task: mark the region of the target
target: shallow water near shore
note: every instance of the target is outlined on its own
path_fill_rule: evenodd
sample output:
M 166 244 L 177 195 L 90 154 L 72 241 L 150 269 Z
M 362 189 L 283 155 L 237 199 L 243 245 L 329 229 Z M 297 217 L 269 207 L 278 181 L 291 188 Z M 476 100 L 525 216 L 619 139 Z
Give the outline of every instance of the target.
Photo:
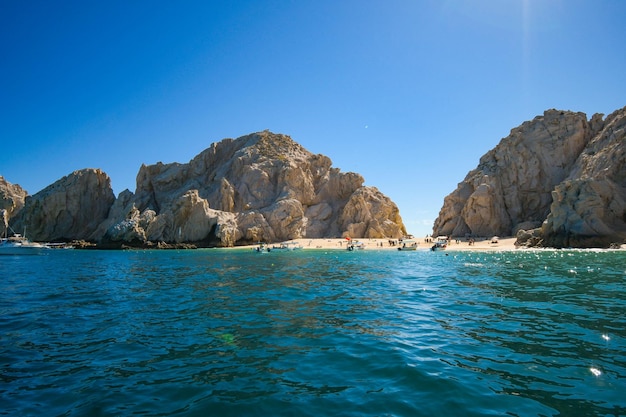
M 310 250 L 262 253 L 244 250 L 134 251 L 100 251 L 54 250 L 43 256 L 1 257 L 0 304 L 0 415 L 92 416 L 124 415 L 243 416 L 247 415 L 354 416 L 509 415 L 513 416 L 626 415 L 626 251 L 403 252 L 367 250 L 361 252 Z

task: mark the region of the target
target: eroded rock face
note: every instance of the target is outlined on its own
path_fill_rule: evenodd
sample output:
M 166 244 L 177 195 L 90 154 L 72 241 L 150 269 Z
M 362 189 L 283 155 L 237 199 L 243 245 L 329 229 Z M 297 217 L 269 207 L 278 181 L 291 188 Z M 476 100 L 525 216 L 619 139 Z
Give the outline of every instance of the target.
M 340 217 L 339 221 L 341 228 L 347 232 L 346 235 L 355 237 L 374 238 L 389 236 L 401 236 L 405 234 L 402 224 L 402 220 L 398 208 L 384 195 L 376 187 L 361 187 L 351 195 Z
M 552 194 L 553 200 L 550 209 L 550 213 L 541 228 L 544 241 L 543 245 L 557 247 L 608 247 L 615 243 L 623 243 L 626 239 L 626 107 L 607 117 L 600 132 L 596 135 L 580 155 L 575 166 L 567 180 L 556 186 Z
M 8 231 L 9 219 L 24 206 L 24 202 L 28 194 L 19 185 L 10 183 L 2 176 L 0 176 L 0 236 L 4 236 Z
M 261 241 L 273 242 L 303 237 L 402 237 L 406 232 L 396 205 L 374 187 L 363 187 L 364 179 L 357 173 L 343 173 L 332 165 L 328 156 L 313 155 L 287 136 L 265 131 L 213 144 L 186 164 L 179 163 L 142 165 L 137 176 L 137 188 L 135 194 L 126 189 L 115 200 L 108 176 L 99 170 L 87 169 L 75 172 L 25 200 L 24 206 L 11 222 L 19 228 L 27 224 L 30 239 L 42 241 L 65 240 L 82 240 L 96 242 L 108 247 L 192 244 L 198 246 L 230 246 Z
M 595 114 L 589 122 L 583 113 L 550 110 L 515 129 L 492 150 L 482 157 L 477 168 L 469 173 L 453 193 L 447 196 L 433 229 L 434 235 L 514 236 L 518 231 L 540 228 L 541 233 L 521 234 L 528 241 L 547 246 L 573 246 L 577 247 L 604 246 L 624 238 L 626 215 L 624 208 L 626 182 L 624 121 L 626 116 L 626 108 L 614 112 L 604 122 L 601 114 Z
M 266 131 L 213 144 L 186 164 L 177 163 L 142 166 L 137 177 L 137 189 L 135 195 L 115 204 L 108 219 L 92 238 L 101 238 L 105 241 L 137 241 L 192 242 L 201 245 L 229 246 L 260 241 L 277 241 L 305 237 L 315 238 L 348 235 L 352 237 L 402 237 L 406 232 L 396 205 L 375 188 L 363 186 L 364 179 L 356 173 L 343 173 L 332 167 L 330 159 L 322 155 L 313 155 L 287 136 Z
M 32 196 L 28 196 L 25 200 L 24 206 L 17 214 L 12 222 L 16 230 L 27 228 L 29 239 L 37 241 L 49 241 L 83 239 L 92 234 L 107 217 L 115 199 L 111 186 L 109 177 L 99 169 L 83 169 L 66 176 Z

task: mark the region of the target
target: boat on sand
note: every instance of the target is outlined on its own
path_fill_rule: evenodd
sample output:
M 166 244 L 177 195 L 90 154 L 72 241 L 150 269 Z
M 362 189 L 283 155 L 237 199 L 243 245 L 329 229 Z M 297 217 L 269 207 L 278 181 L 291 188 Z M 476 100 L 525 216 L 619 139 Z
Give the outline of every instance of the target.
M 400 251 L 413 251 L 417 250 L 418 244 L 416 241 L 412 240 L 405 240 L 402 242 L 402 246 L 396 248 Z
M 347 250 L 349 251 L 360 250 L 364 250 L 366 245 L 365 244 L 365 243 L 358 241 L 350 240 L 350 241 L 347 246 Z
M 272 249 L 281 250 L 296 250 L 303 249 L 303 246 L 301 245 L 297 242 L 283 242 L 277 246 L 273 246 Z
M 449 239 L 446 237 L 438 237 L 434 244 L 431 248 L 431 251 L 437 251 L 444 250 L 447 248 Z

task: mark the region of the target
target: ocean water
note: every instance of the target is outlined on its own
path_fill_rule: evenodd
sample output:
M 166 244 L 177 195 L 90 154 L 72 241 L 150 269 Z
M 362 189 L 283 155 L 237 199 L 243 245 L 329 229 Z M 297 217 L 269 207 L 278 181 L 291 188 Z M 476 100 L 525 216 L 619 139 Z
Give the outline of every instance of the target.
M 571 416 L 617 416 L 626 414 L 626 252 L 549 250 L 483 253 L 457 252 L 331 251 L 315 250 L 257 253 L 250 250 L 204 250 L 180 251 L 100 251 L 56 250 L 37 257 L 0 256 L 0 415 L 21 416 Z

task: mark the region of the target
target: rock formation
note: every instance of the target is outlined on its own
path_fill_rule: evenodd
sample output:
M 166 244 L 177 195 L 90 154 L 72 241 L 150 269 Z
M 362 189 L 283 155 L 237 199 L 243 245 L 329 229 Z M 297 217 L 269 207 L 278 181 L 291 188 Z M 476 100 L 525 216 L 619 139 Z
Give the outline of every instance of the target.
M 226 139 L 212 145 L 186 164 L 175 163 L 167 164 L 143 165 L 138 173 L 136 194 L 121 194 L 108 219 L 91 238 L 101 238 L 105 241 L 137 241 L 193 242 L 201 246 L 230 246 L 261 241 L 271 242 L 304 237 L 329 237 L 347 235 L 354 237 L 399 237 L 406 233 L 397 206 L 375 188 L 363 186 L 364 179 L 356 173 L 343 173 L 331 166 L 331 160 L 324 155 L 313 155 L 287 136 L 264 131 L 235 139 Z
M 73 173 L 59 180 L 32 196 L 26 197 L 24 205 L 16 217 L 13 228 L 18 231 L 27 228 L 30 240 L 45 241 L 67 241 L 77 239 L 83 239 L 95 231 L 101 222 L 106 218 L 115 199 L 111 186 L 109 177 L 99 169 L 84 169 Z
M 446 197 L 433 229 L 434 235 L 512 236 L 523 230 L 542 229 L 520 233 L 521 240 L 546 246 L 563 247 L 607 246 L 611 243 L 624 241 L 626 237 L 626 213 L 624 203 L 626 199 L 626 142 L 625 137 L 626 107 L 613 113 L 603 121 L 600 113 L 588 120 L 584 114 L 567 111 L 550 110 L 516 128 L 493 149 L 482 157 L 477 168 L 471 171 L 452 193 Z
M 555 187 L 552 194 L 553 200 L 549 214 L 541 229 L 545 246 L 558 247 L 605 247 L 615 243 L 623 243 L 626 238 L 626 107 L 607 117 L 603 124 L 596 123 L 603 127 L 593 138 L 579 157 L 573 170 L 567 179 Z
M 24 201 L 28 193 L 18 185 L 12 184 L 6 181 L 4 177 L 0 175 L 0 236 L 6 236 L 8 226 L 8 222 L 11 217 L 24 206 Z
M 146 246 L 154 242 L 173 244 L 190 243 L 200 246 L 231 246 L 261 241 L 272 242 L 304 237 L 314 238 L 348 236 L 357 238 L 402 237 L 406 232 L 396 205 L 376 188 L 363 186 L 364 179 L 357 173 L 343 173 L 331 166 L 331 160 L 325 156 L 312 154 L 287 136 L 266 131 L 213 144 L 186 164 L 179 163 L 142 165 L 137 176 L 137 187 L 135 193 L 125 190 L 115 199 L 107 175 L 98 170 L 77 171 L 27 199 L 23 209 L 16 215 L 15 224 L 28 225 L 30 237 L 34 240 L 86 240 L 114 247 L 123 245 Z

